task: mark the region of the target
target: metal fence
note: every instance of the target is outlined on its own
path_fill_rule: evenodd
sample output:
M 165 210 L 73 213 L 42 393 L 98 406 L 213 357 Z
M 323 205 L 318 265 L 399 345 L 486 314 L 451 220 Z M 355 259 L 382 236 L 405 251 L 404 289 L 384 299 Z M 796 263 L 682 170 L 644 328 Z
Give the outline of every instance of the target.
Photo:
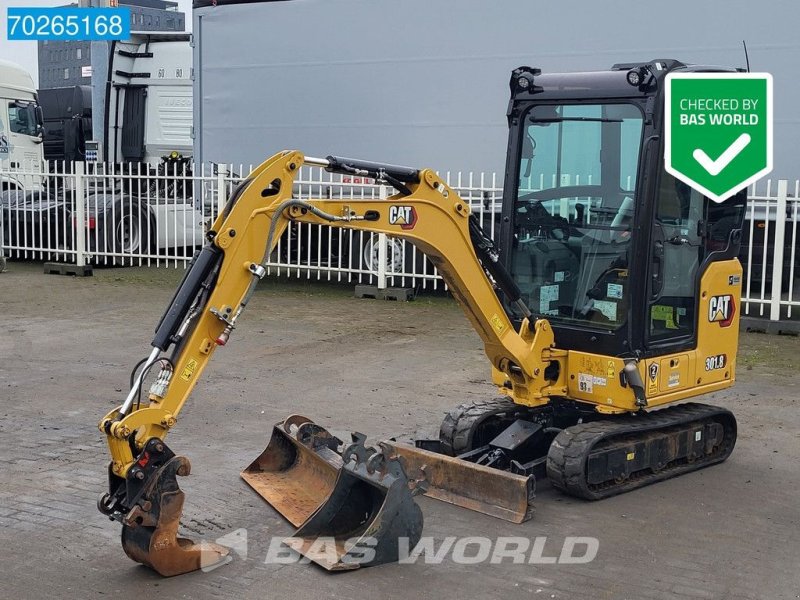
M 74 262 L 79 265 L 185 267 L 234 186 L 252 171 L 252 166 L 175 164 L 147 170 L 140 164 L 124 170 L 117 165 L 78 162 L 51 164 L 46 172 L 0 161 L 0 238 L 0 253 L 13 258 Z M 383 235 L 317 225 L 292 223 L 279 242 L 269 261 L 269 273 L 282 277 L 415 288 L 419 291 L 446 289 L 434 266 L 411 244 Z M 800 290 L 795 277 L 800 276 L 800 257 L 797 250 L 800 225 L 800 183 L 763 181 L 750 188 L 741 259 L 745 269 L 742 301 L 744 315 L 780 320 L 800 317 Z M 378 199 L 393 191 L 368 179 L 331 174 L 319 168 L 302 167 L 293 194 L 300 198 Z M 498 228 L 503 181 L 494 173 L 444 173 L 444 178 L 470 205 L 487 231 L 495 233 Z
M 203 243 L 205 231 L 220 211 L 232 189 L 252 171 L 252 165 L 181 165 L 162 172 L 145 171 L 140 164 L 125 172 L 112 165 L 93 163 L 56 163 L 46 172 L 0 162 L 0 185 L 11 189 L 0 196 L 0 231 L 5 233 L 1 248 L 12 258 L 66 261 L 81 265 L 178 267 L 187 264 L 195 248 Z M 410 244 L 381 235 L 317 225 L 292 223 L 278 244 L 268 265 L 270 274 L 296 278 L 415 287 L 421 290 L 441 290 L 444 284 L 433 266 Z M 331 174 L 319 168 L 303 167 L 295 182 L 294 195 L 299 198 L 376 199 L 389 196 L 392 190 L 369 179 Z M 501 194 L 495 175 L 459 174 L 447 179 L 489 228 L 494 227 Z

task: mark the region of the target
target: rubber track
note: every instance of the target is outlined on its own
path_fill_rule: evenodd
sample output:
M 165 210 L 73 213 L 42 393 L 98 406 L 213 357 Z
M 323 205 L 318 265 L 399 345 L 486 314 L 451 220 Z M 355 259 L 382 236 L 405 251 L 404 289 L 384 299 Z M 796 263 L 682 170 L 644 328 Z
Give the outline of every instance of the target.
M 447 413 L 440 427 L 440 440 L 444 453 L 453 456 L 472 450 L 470 434 L 475 426 L 481 421 L 490 416 L 510 412 L 519 412 L 525 408 L 514 403 L 512 399 L 504 396 L 488 400 L 462 404 Z
M 697 403 L 687 403 L 632 417 L 618 417 L 580 424 L 564 429 L 554 440 L 548 453 L 547 464 L 547 475 L 553 486 L 569 495 L 592 500 L 596 500 L 625 492 L 724 461 L 732 452 L 736 439 L 736 422 L 732 413 L 726 409 Z M 619 436 L 628 438 L 632 435 L 650 433 L 663 429 L 709 421 L 722 422 L 724 430 L 722 443 L 714 453 L 690 463 L 681 458 L 658 472 L 643 471 L 620 483 L 593 487 L 588 486 L 585 470 L 589 454 L 600 442 L 610 441 Z

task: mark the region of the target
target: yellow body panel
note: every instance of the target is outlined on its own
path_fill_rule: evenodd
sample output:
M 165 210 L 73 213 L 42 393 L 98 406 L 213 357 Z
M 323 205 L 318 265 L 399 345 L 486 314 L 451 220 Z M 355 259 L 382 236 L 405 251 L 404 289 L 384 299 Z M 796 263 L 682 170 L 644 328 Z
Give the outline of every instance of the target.
M 696 349 L 644 359 L 638 363 L 638 369 L 644 382 L 648 408 L 690 398 L 729 387 L 734 383 L 739 330 L 740 285 L 742 268 L 737 259 L 712 263 L 701 278 Z M 621 385 L 619 374 L 624 364 L 620 358 L 570 351 L 566 362 L 569 374 L 568 397 L 597 405 L 598 410 L 606 412 L 633 411 L 637 410 L 631 390 Z M 725 298 L 729 300 L 716 300 L 713 304 L 721 304 L 721 312 L 712 307 L 712 298 Z

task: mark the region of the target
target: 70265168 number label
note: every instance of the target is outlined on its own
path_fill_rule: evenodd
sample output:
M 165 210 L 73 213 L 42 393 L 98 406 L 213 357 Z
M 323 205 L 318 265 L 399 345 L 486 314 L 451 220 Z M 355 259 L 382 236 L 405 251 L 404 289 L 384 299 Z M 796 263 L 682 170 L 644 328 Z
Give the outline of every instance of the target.
M 71 40 L 78 41 L 101 40 L 122 40 L 130 38 L 130 26 L 131 18 L 130 9 L 126 7 L 110 8 L 90 8 L 68 7 L 47 8 L 33 7 L 8 7 L 7 12 L 7 40 Z
M 725 354 L 720 354 L 718 355 L 710 356 L 705 359 L 705 370 L 709 371 L 721 369 L 725 367 L 727 363 L 727 358 Z

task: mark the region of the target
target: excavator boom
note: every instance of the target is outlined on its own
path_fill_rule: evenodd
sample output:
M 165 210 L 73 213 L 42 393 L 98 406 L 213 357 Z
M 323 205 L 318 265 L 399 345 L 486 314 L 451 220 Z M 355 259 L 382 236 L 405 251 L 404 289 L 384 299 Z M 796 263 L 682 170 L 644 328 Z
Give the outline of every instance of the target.
M 387 234 L 408 239 L 425 252 L 445 279 L 484 343 L 485 351 L 493 366 L 515 382 L 514 393 L 521 400 L 528 398 L 546 400 L 554 384 L 543 376 L 548 363 L 564 359 L 566 353 L 555 351 L 546 321 L 524 322 L 520 331 L 515 330 L 473 246 L 470 234 L 470 207 L 431 170 L 418 171 L 414 182 L 409 175 L 404 182 L 389 165 L 381 165 L 373 170 L 350 166 L 355 162 L 337 158 L 307 160 L 298 152 L 282 152 L 265 161 L 234 193 L 212 227 L 207 244 L 195 258 L 157 328 L 152 343 L 153 348 L 125 402 L 102 419 L 100 427 L 107 437 L 112 457 L 111 474 L 124 478 L 135 462 L 135 454 L 149 438 L 163 438 L 175 424 L 183 406 L 217 347 L 226 345 L 257 284 L 266 272 L 266 261 L 291 220 L 335 225 Z M 292 200 L 292 184 L 302 164 L 329 164 L 342 172 L 369 172 L 408 188 L 408 194 L 401 193 L 384 200 Z M 134 405 L 143 375 L 155 365 L 161 369 L 147 406 Z M 171 348 L 169 359 L 158 357 Z M 408 174 L 413 170 L 398 166 Z M 136 443 L 130 443 L 132 433 Z

